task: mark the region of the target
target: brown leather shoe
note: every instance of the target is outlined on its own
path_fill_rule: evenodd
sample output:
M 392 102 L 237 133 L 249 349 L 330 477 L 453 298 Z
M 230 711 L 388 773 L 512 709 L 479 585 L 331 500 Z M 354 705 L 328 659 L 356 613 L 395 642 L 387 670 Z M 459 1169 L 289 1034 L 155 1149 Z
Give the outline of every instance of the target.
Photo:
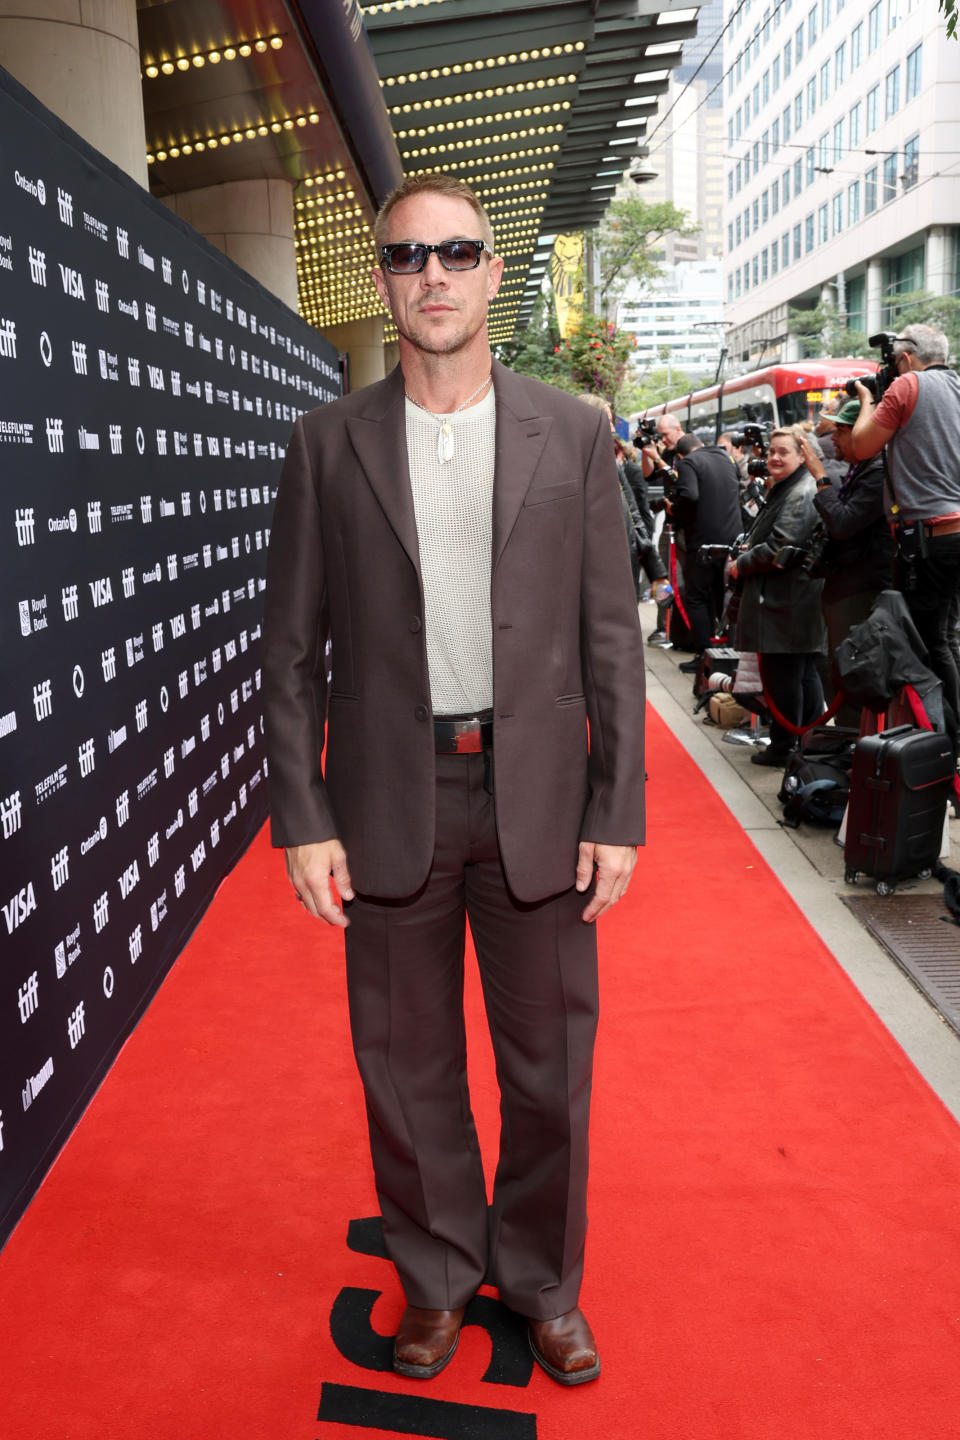
M 433 1310 L 407 1305 L 394 1342 L 393 1363 L 396 1372 L 409 1378 L 428 1379 L 438 1374 L 451 1360 L 457 1348 L 465 1307 L 452 1310 Z
M 544 1321 L 528 1320 L 528 1332 L 530 1347 L 536 1360 L 548 1375 L 560 1384 L 569 1386 L 588 1382 L 598 1377 L 601 1369 L 597 1347 L 589 1324 L 579 1307 L 559 1317 Z

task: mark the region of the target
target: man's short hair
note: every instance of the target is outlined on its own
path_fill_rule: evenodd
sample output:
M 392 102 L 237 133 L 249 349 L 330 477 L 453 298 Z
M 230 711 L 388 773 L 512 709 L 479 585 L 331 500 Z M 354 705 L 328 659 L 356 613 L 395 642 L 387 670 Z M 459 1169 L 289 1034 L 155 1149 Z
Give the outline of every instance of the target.
M 894 342 L 893 348 L 895 359 L 906 353 L 915 353 L 921 365 L 946 364 L 949 352 L 949 343 L 945 334 L 932 326 L 918 323 L 905 326 Z
M 382 245 L 386 243 L 389 227 L 389 217 L 396 205 L 423 193 L 441 195 L 466 201 L 476 213 L 478 224 L 478 236 L 462 236 L 456 238 L 481 238 L 494 253 L 494 236 L 492 226 L 481 201 L 468 184 L 454 176 L 439 172 L 428 171 L 406 177 L 387 197 L 377 215 L 374 228 L 374 241 L 378 262 Z
M 697 449 L 702 447 L 702 443 L 696 435 L 688 433 L 681 436 L 676 445 L 676 453 L 681 456 L 685 456 Z

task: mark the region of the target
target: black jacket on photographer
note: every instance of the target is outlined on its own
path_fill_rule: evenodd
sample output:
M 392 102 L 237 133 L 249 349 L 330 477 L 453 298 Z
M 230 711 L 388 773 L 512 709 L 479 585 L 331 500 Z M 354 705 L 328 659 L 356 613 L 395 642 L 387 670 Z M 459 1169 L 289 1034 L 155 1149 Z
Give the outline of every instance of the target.
M 825 603 L 868 592 L 877 593 L 892 586 L 894 561 L 896 549 L 884 511 L 884 466 L 880 455 L 851 467 L 841 485 L 820 487 L 813 499 L 829 537 L 821 558 L 824 573 L 823 599 Z
M 672 523 L 684 532 L 687 553 L 691 556 L 702 544 L 732 544 L 742 530 L 739 477 L 729 453 L 722 446 L 711 445 L 700 447 L 677 459 L 676 468 L 677 479 L 672 494 Z
M 825 631 L 820 602 L 823 581 L 812 579 L 794 556 L 786 569 L 775 566 L 775 556 L 785 547 L 807 548 L 818 518 L 814 503 L 816 483 L 804 464 L 768 490 L 766 503 L 746 538 L 747 549 L 736 560 L 743 583 L 734 644 L 738 650 L 763 653 L 807 654 L 824 651 Z
M 652 531 L 647 530 L 623 465 L 618 462 L 617 467 L 624 521 L 629 545 L 632 571 L 638 600 L 644 588 L 640 579 L 641 568 L 645 573 L 649 582 L 666 578 L 667 572 L 652 538 Z
M 642 522 L 650 537 L 655 534 L 655 518 L 650 507 L 647 481 L 644 476 L 642 467 L 634 461 L 624 460 L 622 464 L 624 473 L 629 484 Z

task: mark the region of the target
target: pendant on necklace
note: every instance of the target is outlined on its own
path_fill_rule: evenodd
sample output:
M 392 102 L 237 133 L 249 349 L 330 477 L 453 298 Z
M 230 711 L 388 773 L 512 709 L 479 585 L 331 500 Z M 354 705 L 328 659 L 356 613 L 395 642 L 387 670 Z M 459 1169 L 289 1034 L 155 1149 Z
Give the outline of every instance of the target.
M 437 455 L 438 463 L 443 464 L 450 462 L 454 454 L 454 428 L 450 420 L 444 420 L 439 427 L 437 441 Z

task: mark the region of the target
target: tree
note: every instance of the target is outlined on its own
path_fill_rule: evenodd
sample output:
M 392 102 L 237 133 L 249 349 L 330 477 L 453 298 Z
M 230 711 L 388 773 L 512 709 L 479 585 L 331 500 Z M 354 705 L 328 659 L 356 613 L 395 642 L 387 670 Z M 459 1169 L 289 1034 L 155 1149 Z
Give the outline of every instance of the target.
M 939 8 L 947 21 L 946 33 L 949 38 L 957 38 L 957 23 L 958 19 L 957 4 L 957 0 L 939 0 Z
M 579 392 L 600 395 L 617 411 L 628 366 L 628 359 L 636 343 L 635 336 L 630 332 L 619 330 L 614 323 L 595 316 L 584 316 L 570 337 L 560 343 L 558 353 L 566 372 L 570 376 Z
M 600 309 L 606 312 L 622 292 L 627 282 L 632 280 L 645 287 L 661 273 L 658 251 L 666 235 L 693 236 L 699 232 L 700 226 L 690 220 L 688 213 L 668 202 L 650 204 L 633 195 L 610 203 L 597 232 L 600 270 Z
M 887 302 L 891 312 L 890 327 L 900 333 L 906 325 L 920 323 L 930 325 L 941 331 L 947 336 L 951 356 L 954 360 L 960 353 L 960 298 L 952 295 L 938 296 L 921 290 L 903 294 Z
M 693 380 L 687 373 L 676 368 L 656 368 L 637 380 L 628 380 L 620 394 L 621 414 L 629 415 L 662 403 L 674 397 L 688 393 L 706 382 Z
M 869 354 L 870 347 L 865 333 L 848 328 L 845 316 L 841 316 L 836 306 L 828 302 L 809 309 L 798 309 L 790 307 L 788 311 L 788 332 L 801 339 L 805 358 L 837 357 Z

